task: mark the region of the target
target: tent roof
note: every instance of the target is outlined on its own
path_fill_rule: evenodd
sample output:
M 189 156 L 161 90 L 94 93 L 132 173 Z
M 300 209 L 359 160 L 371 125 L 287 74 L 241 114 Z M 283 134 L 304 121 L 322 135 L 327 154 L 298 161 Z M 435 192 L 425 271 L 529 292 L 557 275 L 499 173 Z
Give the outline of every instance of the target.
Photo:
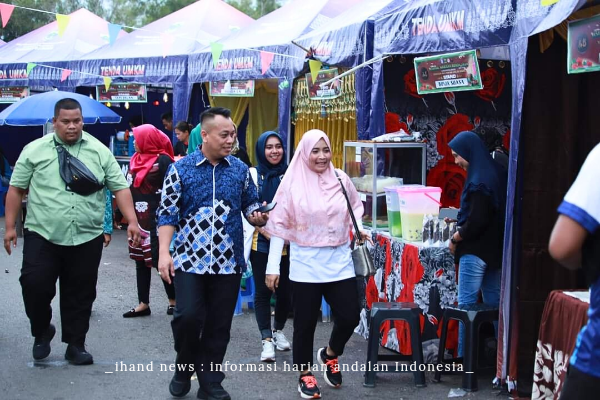
M 246 27 L 219 41 L 223 46 L 223 50 L 253 48 L 281 45 L 289 45 L 295 38 L 329 23 L 334 18 L 342 12 L 355 4 L 359 3 L 363 0 L 293 0 L 278 9 L 262 17 Z M 210 52 L 210 46 L 201 50 L 201 52 Z
M 70 22 L 61 38 L 58 34 L 58 25 L 56 21 L 50 23 L 11 41 L 0 48 L 0 59 L 3 64 L 15 63 L 65 61 L 79 59 L 83 55 L 104 45 L 109 42 L 108 29 L 108 22 L 85 9 L 80 9 L 70 14 Z M 122 31 L 119 38 L 127 34 Z
M 172 56 L 177 55 L 186 55 L 200 48 L 207 46 L 210 42 L 214 41 L 246 26 L 255 20 L 221 0 L 200 0 L 130 33 L 129 35 L 111 46 L 106 46 L 87 55 L 82 59 L 118 59 Z
M 334 64 L 342 63 L 347 57 L 363 55 L 365 49 L 363 48 L 365 29 L 366 25 L 373 22 L 376 18 L 395 6 L 398 0 L 365 0 L 353 6 L 337 16 L 327 24 L 298 38 L 294 41 L 306 48 L 311 48 L 315 50 L 316 57 L 320 60 Z M 401 0 L 402 4 L 407 4 L 402 0 Z

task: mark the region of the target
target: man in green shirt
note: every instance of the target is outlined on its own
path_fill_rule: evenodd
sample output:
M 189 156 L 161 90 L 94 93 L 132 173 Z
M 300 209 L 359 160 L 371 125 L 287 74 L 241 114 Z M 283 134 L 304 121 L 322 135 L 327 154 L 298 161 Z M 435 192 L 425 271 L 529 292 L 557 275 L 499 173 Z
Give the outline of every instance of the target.
M 93 364 L 93 357 L 85 349 L 85 342 L 92 305 L 96 297 L 96 285 L 103 244 L 103 222 L 105 206 L 105 190 L 101 189 L 89 195 L 80 195 L 70 190 L 60 176 L 57 145 L 62 145 L 70 154 L 83 162 L 87 167 L 115 196 L 118 206 L 128 220 L 128 237 L 136 246 L 141 239 L 129 186 L 113 156 L 106 146 L 83 130 L 83 120 L 80 103 L 72 99 L 61 99 L 55 106 L 53 122 L 56 133 L 33 141 L 24 148 L 15 166 L 6 200 L 6 209 L 4 246 L 9 255 L 17 243 L 15 224 L 24 194 L 28 191 L 27 208 L 24 236 L 23 261 L 20 280 L 26 312 L 30 320 L 32 334 L 35 338 L 32 357 L 37 360 L 47 357 L 50 353 L 50 343 L 55 333 L 55 327 L 51 324 L 52 312 L 50 304 L 56 293 L 56 280 L 60 279 L 60 303 L 62 334 L 62 341 L 68 344 L 65 357 L 71 363 L 77 365 Z

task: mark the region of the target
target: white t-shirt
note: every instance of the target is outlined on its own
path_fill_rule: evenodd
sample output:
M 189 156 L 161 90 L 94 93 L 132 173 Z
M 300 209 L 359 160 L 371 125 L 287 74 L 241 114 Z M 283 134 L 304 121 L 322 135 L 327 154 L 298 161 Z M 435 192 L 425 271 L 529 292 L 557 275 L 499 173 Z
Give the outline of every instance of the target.
M 294 282 L 313 283 L 322 283 L 339 281 L 355 277 L 349 242 L 336 247 L 314 247 L 300 246 L 293 242 L 290 245 L 290 266 L 289 279 Z M 271 236 L 266 274 L 274 274 L 279 275 L 282 250 L 284 245 L 284 239 Z
M 593 240 L 588 244 L 597 249 L 600 232 L 600 143 L 591 151 L 583 165 L 575 181 L 566 195 L 558 210 L 562 214 L 574 220 L 580 225 L 591 235 L 587 240 Z M 600 278 L 591 285 L 590 302 L 588 313 L 588 323 L 580 332 L 573 352 L 570 359 L 570 364 L 586 374 L 600 379 Z M 584 263 L 599 263 L 600 261 L 589 252 L 583 251 Z

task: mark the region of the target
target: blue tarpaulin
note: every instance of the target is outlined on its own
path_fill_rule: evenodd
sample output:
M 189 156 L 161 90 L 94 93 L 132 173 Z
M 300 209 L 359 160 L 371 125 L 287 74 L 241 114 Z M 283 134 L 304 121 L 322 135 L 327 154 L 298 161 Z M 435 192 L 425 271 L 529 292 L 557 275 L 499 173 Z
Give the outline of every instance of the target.
M 109 43 L 108 22 L 83 8 L 70 14 L 70 19 L 65 31 L 61 37 L 58 33 L 58 23 L 55 21 L 15 39 L 0 47 L 0 86 L 27 86 L 40 90 L 50 90 L 54 87 L 69 91 L 74 91 L 74 84 L 68 80 L 61 82 L 62 72 L 61 68 L 69 68 L 69 60 L 74 60 Z M 41 64 L 33 69 L 27 75 L 27 63 L 36 63 Z M 119 37 L 127 36 L 125 32 L 121 31 Z M 50 68 L 46 66 L 52 66 L 57 68 Z
M 187 120 L 191 92 L 187 78 L 187 55 L 195 50 L 202 48 L 211 42 L 242 28 L 254 20 L 221 0 L 200 0 L 169 15 L 132 32 L 126 37 L 117 41 L 113 46 L 106 46 L 86 55 L 83 59 L 70 64 L 74 72 L 71 78 L 79 86 L 94 86 L 103 84 L 103 77 L 110 77 L 114 83 L 127 82 L 173 85 L 173 121 Z
M 288 140 L 292 86 L 291 82 L 304 66 L 305 52 L 290 43 L 293 39 L 329 23 L 333 18 L 361 0 L 293 0 L 237 32 L 217 42 L 223 46 L 223 51 L 215 69 L 210 46 L 189 56 L 189 64 L 188 77 L 190 84 L 202 82 L 236 79 L 264 79 L 277 78 L 280 82 L 289 81 L 288 85 L 280 85 L 278 98 L 279 108 L 279 128 L 285 144 Z M 268 70 L 262 75 L 260 50 L 276 53 Z

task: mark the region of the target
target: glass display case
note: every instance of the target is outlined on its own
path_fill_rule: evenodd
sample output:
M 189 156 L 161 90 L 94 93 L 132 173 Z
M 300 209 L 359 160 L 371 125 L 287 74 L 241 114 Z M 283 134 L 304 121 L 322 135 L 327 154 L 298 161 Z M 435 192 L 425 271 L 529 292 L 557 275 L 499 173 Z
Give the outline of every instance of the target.
M 388 230 L 388 216 L 386 202 L 386 194 L 384 188 L 401 184 L 426 184 L 426 144 L 418 142 L 385 142 L 363 141 L 346 141 L 344 145 L 344 170 L 351 179 L 359 193 L 365 209 L 362 221 L 365 227 L 370 227 L 374 230 Z

